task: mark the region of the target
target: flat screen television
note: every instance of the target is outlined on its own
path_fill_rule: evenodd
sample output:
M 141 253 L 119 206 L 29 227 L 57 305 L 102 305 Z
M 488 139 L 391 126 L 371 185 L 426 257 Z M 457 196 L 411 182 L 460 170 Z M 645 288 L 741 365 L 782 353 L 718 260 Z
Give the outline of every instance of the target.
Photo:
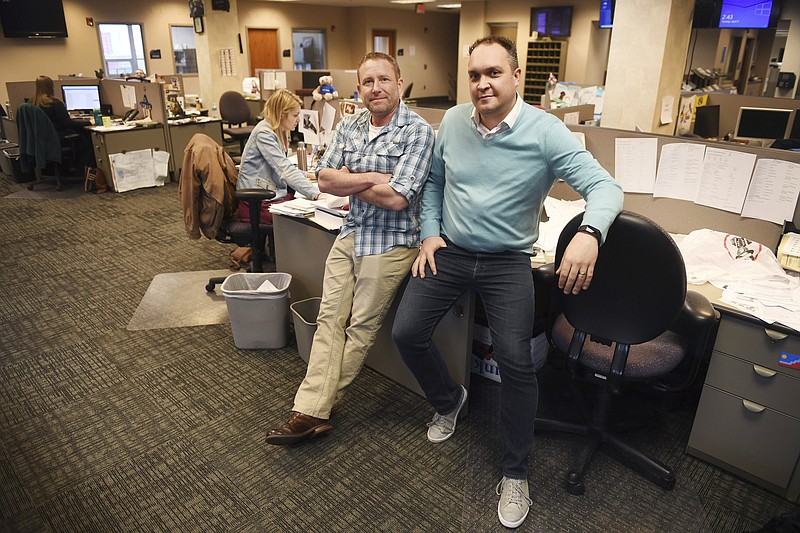
M 101 109 L 101 104 L 99 88 L 97 85 L 62 85 L 61 89 L 65 105 L 68 111 L 85 112 L 91 112 L 95 109 Z
M 600 3 L 599 24 L 599 28 L 613 28 L 613 14 L 614 12 L 615 0 L 601 0 Z
M 776 27 L 780 11 L 780 0 L 721 0 L 718 27 L 725 29 L 759 29 Z
M 0 22 L 3 28 L 3 33 L 6 38 L 64 38 L 68 36 L 62 0 L 0 0 Z
M 708 105 L 697 107 L 695 113 L 695 117 L 694 134 L 702 137 L 706 139 L 715 138 L 719 137 L 719 129 L 720 109 L 720 105 Z
M 570 36 L 571 28 L 571 23 L 573 10 L 572 6 L 558 6 L 554 7 L 536 7 L 531 9 L 531 26 L 530 30 L 531 34 L 535 32 L 542 36 L 566 37 Z
M 745 107 L 740 107 L 734 132 L 734 138 L 741 140 L 773 140 L 786 138 L 790 120 L 793 110 L 789 109 L 780 109 Z

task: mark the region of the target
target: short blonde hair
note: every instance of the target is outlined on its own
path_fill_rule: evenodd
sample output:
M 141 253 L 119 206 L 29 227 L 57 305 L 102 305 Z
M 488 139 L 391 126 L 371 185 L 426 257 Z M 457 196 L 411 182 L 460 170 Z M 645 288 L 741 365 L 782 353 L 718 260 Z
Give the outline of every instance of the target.
M 274 132 L 278 133 L 282 119 L 295 107 L 302 107 L 302 101 L 300 97 L 293 93 L 285 89 L 277 89 L 270 97 L 265 104 L 262 113 L 264 118 Z

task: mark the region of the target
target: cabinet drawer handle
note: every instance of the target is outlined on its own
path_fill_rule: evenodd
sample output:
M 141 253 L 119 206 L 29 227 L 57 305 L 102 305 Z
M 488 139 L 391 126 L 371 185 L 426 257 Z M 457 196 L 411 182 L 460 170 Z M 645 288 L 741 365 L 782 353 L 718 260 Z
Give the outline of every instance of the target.
M 777 372 L 761 366 L 753 364 L 753 368 L 756 373 L 761 377 L 770 378 L 776 376 Z
M 764 411 L 765 407 L 761 405 L 750 401 L 743 398 L 742 402 L 745 408 L 749 411 L 755 413 L 760 413 Z
M 764 327 L 765 334 L 769 337 L 771 343 L 776 343 L 783 340 L 789 335 L 776 331 Z

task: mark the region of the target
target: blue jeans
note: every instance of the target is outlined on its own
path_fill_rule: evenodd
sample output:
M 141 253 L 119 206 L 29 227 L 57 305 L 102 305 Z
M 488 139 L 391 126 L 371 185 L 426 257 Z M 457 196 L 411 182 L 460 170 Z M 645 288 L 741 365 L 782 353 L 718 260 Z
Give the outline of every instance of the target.
M 445 414 L 454 410 L 461 395 L 460 386 L 451 378 L 441 355 L 432 340 L 434 329 L 456 300 L 468 289 L 474 289 L 483 301 L 492 338 L 494 357 L 500 369 L 501 383 L 499 421 L 503 446 L 502 461 L 503 475 L 516 479 L 527 479 L 528 461 L 533 442 L 534 424 L 538 398 L 538 384 L 530 347 L 534 313 L 534 289 L 529 255 L 511 252 L 489 254 L 470 252 L 448 242 L 448 246 L 437 251 L 435 257 L 438 274 L 434 276 L 426 266 L 426 278 L 412 277 L 405 290 L 393 326 L 393 339 L 405 362 L 425 393 L 428 400 L 438 413 Z

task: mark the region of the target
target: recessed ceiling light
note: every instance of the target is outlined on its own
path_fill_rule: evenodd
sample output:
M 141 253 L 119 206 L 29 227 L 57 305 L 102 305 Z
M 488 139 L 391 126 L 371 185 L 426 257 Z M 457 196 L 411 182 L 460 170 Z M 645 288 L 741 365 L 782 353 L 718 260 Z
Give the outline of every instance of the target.
M 412 4 L 431 3 L 435 1 L 436 0 L 390 0 L 390 3 L 403 4 Z
M 453 3 L 451 4 L 439 4 L 435 7 L 442 9 L 458 9 L 462 7 L 460 3 Z

